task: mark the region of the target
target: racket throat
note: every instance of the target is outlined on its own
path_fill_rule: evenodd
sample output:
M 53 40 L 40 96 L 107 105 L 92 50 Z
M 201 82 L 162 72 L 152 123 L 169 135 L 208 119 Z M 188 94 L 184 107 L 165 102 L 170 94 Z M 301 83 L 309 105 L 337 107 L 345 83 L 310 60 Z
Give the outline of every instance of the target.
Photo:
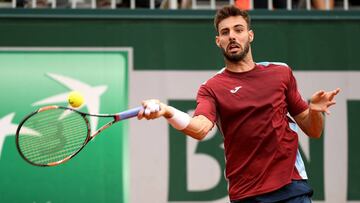
M 69 158 L 70 160 L 72 156 L 68 157 L 62 160 L 56 162 L 48 163 L 47 166 L 55 166 L 63 163 L 69 160 Z
M 110 122 L 103 126 L 91 135 L 91 139 L 92 139 L 102 132 L 102 131 L 106 129 L 116 122 L 118 120 L 113 120 L 115 121 Z

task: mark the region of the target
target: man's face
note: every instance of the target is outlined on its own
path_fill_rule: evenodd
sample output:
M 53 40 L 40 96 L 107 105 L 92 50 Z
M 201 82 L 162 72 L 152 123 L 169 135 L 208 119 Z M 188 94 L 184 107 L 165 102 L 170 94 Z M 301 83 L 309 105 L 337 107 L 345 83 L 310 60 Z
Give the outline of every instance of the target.
M 248 26 L 246 22 L 242 16 L 233 16 L 225 19 L 220 22 L 218 26 L 219 34 L 216 38 L 216 42 L 217 46 L 221 49 L 226 59 L 232 62 L 238 62 L 243 60 L 248 53 L 250 48 L 250 44 L 253 40 L 254 35 L 252 30 L 248 30 Z

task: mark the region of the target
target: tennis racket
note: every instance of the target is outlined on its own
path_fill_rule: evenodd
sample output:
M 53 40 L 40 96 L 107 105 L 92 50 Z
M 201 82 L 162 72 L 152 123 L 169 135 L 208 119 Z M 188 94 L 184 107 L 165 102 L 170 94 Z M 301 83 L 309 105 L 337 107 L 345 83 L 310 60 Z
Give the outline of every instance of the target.
M 16 142 L 17 148 L 21 156 L 29 163 L 36 166 L 55 166 L 63 163 L 71 159 L 83 149 L 86 144 L 101 132 L 115 123 L 125 119 L 135 117 L 143 107 L 139 107 L 131 109 L 115 114 L 101 114 L 97 115 L 81 112 L 70 108 L 59 106 L 48 106 L 39 109 L 36 111 L 26 116 L 19 125 L 16 132 Z M 111 118 L 113 119 L 91 134 L 90 125 L 88 118 L 93 116 L 96 117 L 104 117 Z

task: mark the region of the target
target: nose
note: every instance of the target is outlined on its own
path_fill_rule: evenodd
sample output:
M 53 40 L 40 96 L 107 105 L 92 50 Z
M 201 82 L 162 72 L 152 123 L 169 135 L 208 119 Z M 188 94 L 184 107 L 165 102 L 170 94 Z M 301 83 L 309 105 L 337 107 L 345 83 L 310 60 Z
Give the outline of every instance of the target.
M 231 40 L 235 40 L 235 35 L 234 31 L 230 31 L 229 34 L 229 39 Z

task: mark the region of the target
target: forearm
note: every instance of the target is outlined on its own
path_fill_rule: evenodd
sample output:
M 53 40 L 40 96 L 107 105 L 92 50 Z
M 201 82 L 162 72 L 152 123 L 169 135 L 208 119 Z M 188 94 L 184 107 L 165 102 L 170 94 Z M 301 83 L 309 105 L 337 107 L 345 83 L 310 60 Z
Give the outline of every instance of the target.
M 137 116 L 139 120 L 144 118 L 148 120 L 152 119 L 156 119 L 160 117 L 164 117 L 168 122 L 171 126 L 187 135 L 199 140 L 202 140 L 213 127 L 214 126 L 213 122 L 206 117 L 202 115 L 196 116 L 192 118 L 188 114 L 177 109 L 160 102 L 159 100 L 154 99 L 150 100 L 142 101 L 143 110 L 139 111 L 138 116 Z
M 183 133 L 192 137 L 198 140 L 202 140 L 208 133 L 212 128 L 214 124 L 205 117 L 200 115 L 192 118 L 188 126 L 183 130 L 182 131 Z
M 198 140 L 202 140 L 212 128 L 213 127 L 213 123 L 208 119 L 204 116 L 200 115 L 192 118 L 188 115 L 187 114 L 172 107 L 168 106 L 165 106 L 166 110 L 164 116 L 173 127 L 187 135 L 188 135 Z
M 327 91 L 321 90 L 316 92 L 312 95 L 310 104 L 308 109 L 298 115 L 294 117 L 296 121 L 300 127 L 308 136 L 318 138 L 320 137 L 323 130 L 324 122 L 324 118 L 323 113 L 331 114 L 328 108 L 336 103 L 334 97 L 340 92 L 340 88 L 336 88 L 335 90 L 326 92 Z
M 299 115 L 300 118 L 296 119 L 297 122 L 302 130 L 310 137 L 314 138 L 318 138 L 321 136 L 323 129 L 324 124 L 324 120 L 322 112 L 312 110 L 311 105 L 310 105 L 309 109 L 305 111 L 303 115 Z

